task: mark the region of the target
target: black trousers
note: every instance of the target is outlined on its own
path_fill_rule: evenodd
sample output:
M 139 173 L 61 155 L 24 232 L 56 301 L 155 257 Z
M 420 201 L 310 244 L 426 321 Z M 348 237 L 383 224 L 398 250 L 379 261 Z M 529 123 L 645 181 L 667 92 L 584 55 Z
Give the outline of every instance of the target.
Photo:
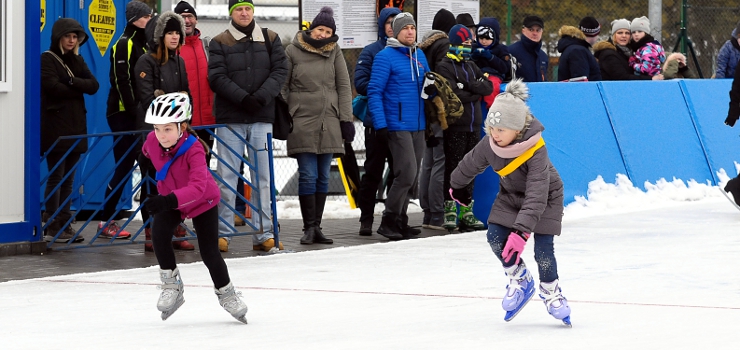
M 365 127 L 366 160 L 364 164 L 364 174 L 361 179 L 357 203 L 361 211 L 360 222 L 368 221 L 372 222 L 377 193 L 382 182 L 383 178 L 386 160 L 389 165 L 390 171 L 386 187 L 390 188 L 393 181 L 393 171 L 391 154 L 387 143 L 377 142 L 374 128 L 370 127 Z
M 72 151 L 64 160 L 62 157 L 66 151 L 61 149 L 57 152 L 53 152 L 49 153 L 46 159 L 49 172 L 56 166 L 58 167 L 49 175 L 46 186 L 44 198 L 49 197 L 45 205 L 45 210 L 48 215 L 54 214 L 60 206 L 71 194 L 76 171 L 71 170 L 79 161 L 81 153 Z M 63 207 L 60 213 L 71 215 L 70 206 L 71 208 L 71 201 L 68 201 Z M 64 181 L 58 190 L 52 194 L 53 191 L 67 174 L 70 174 Z
M 227 267 L 218 247 L 218 206 L 214 207 L 192 219 L 193 225 L 197 235 L 199 249 L 202 260 L 208 269 L 215 287 L 220 288 L 226 286 L 230 281 Z M 172 245 L 172 234 L 182 221 L 180 210 L 168 210 L 155 215 L 153 220 L 152 239 L 153 248 L 161 269 L 166 270 L 173 270 L 176 266 L 175 254 Z
M 444 175 L 444 189 L 449 189 L 451 174 L 465 155 L 477 145 L 480 140 L 480 128 L 478 125 L 473 132 L 465 131 L 455 131 L 445 130 L 444 133 L 445 170 Z M 472 197 L 474 181 L 471 181 L 466 188 Z M 452 200 L 448 190 L 444 191 L 445 200 Z
M 116 213 L 116 209 L 125 186 L 121 185 L 117 190 L 113 191 L 122 181 L 127 181 L 130 179 L 129 175 L 140 152 L 141 147 L 138 143 L 140 138 L 136 134 L 117 136 L 115 140 L 119 138 L 121 139 L 113 148 L 113 154 L 116 163 L 121 162 L 115 169 L 113 176 L 106 189 L 105 198 L 111 197 L 105 202 L 103 212 L 103 220 L 107 220 Z M 136 130 L 134 117 L 125 112 L 118 112 L 108 117 L 107 121 L 112 132 L 131 131 Z M 117 216 L 112 219 L 121 219 Z M 127 154 L 128 148 L 132 148 Z

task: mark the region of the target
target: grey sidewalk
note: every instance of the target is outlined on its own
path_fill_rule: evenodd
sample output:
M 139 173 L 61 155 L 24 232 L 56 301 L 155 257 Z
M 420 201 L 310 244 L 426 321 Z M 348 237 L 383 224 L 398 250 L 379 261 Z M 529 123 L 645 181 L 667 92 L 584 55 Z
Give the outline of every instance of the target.
M 127 245 L 51 251 L 43 255 L 21 255 L 0 257 L 0 282 L 78 273 L 84 273 L 155 266 L 157 262 L 154 253 L 145 252 L 142 244 Z M 326 236 L 334 240 L 333 245 L 301 245 L 299 241 L 302 235 L 302 221 L 297 219 L 280 220 L 281 232 L 280 239 L 286 250 L 292 250 L 298 253 L 305 251 L 327 249 L 376 243 L 389 242 L 387 239 L 375 233 L 380 222 L 380 217 L 375 217 L 374 232 L 370 237 L 358 236 L 359 223 L 357 218 L 324 220 L 322 230 Z M 227 259 L 262 255 L 266 252 L 252 250 L 252 236 L 239 236 L 232 239 L 228 252 L 221 254 Z M 196 240 L 190 240 L 197 248 L 193 251 L 175 251 L 178 263 L 187 263 L 201 261 Z M 419 213 L 409 214 L 409 225 L 420 227 L 423 215 Z M 434 236 L 447 235 L 448 231 L 440 231 L 423 229 L 420 238 Z

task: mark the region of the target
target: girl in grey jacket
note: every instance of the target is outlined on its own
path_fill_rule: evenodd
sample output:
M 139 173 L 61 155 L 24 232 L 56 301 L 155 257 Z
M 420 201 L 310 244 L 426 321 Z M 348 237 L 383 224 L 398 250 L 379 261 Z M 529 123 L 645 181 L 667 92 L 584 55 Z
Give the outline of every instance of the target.
M 485 123 L 486 136 L 463 159 L 451 175 L 451 196 L 462 205 L 470 205 L 471 197 L 465 186 L 490 165 L 501 177 L 499 192 L 489 214 L 487 239 L 493 251 L 501 262 L 510 281 L 502 303 L 506 321 L 512 320 L 534 295 L 534 284 L 532 276 L 520 256 L 530 235 L 534 233 L 535 260 L 538 264 L 540 281 L 540 294 L 550 315 L 570 326 L 570 308 L 559 287 L 556 260 L 554 256 L 553 237 L 560 234 L 563 211 L 563 182 L 550 160 L 542 136 L 543 126 L 531 113 L 525 101 L 528 97 L 528 89 L 521 79 L 516 79 L 507 86 L 505 91 L 497 96 L 488 113 Z

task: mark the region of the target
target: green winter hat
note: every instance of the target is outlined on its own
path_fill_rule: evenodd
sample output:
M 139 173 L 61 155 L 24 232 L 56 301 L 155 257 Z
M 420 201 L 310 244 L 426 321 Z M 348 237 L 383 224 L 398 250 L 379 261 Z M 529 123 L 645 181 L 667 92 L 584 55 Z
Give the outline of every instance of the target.
M 235 8 L 241 6 L 249 6 L 254 10 L 253 0 L 229 0 L 229 15 L 230 17 L 232 13 Z

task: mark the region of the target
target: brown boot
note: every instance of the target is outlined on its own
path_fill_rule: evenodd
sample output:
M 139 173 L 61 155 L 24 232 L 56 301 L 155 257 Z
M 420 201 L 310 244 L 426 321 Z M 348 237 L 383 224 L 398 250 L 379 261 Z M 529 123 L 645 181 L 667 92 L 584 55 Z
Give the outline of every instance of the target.
M 174 249 L 183 250 L 194 250 L 194 245 L 193 245 L 187 241 L 173 241 L 172 244 Z M 187 236 L 187 232 L 183 224 L 178 225 L 178 226 L 174 235 L 176 237 L 185 237 Z
M 153 247 L 151 241 L 151 228 L 145 228 L 145 238 L 147 242 L 144 246 L 145 250 L 145 252 L 153 252 Z

